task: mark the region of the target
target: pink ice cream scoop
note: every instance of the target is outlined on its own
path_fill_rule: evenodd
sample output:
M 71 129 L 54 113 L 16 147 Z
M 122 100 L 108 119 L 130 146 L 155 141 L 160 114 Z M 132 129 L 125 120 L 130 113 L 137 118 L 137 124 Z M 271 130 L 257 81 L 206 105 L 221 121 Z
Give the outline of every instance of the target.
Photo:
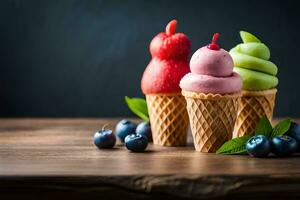
M 242 82 L 241 78 L 237 73 L 233 72 L 233 60 L 229 53 L 225 49 L 220 49 L 216 42 L 220 34 L 216 33 L 212 39 L 212 43 L 207 46 L 201 48 L 196 51 L 193 55 L 190 61 L 190 65 L 191 73 L 186 74 L 180 81 L 180 86 L 182 90 L 194 92 L 221 94 L 226 94 L 235 93 L 240 91 L 242 87 Z

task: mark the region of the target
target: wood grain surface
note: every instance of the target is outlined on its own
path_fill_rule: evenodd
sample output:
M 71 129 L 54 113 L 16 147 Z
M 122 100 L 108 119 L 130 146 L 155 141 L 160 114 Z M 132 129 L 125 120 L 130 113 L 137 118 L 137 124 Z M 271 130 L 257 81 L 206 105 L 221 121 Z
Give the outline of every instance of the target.
M 0 199 L 18 199 L 21 194 L 23 198 L 36 199 L 47 199 L 73 197 L 75 199 L 84 199 L 88 197 L 116 198 L 120 195 L 133 199 L 150 199 L 160 197 L 167 199 L 191 198 L 196 199 L 215 198 L 213 199 L 238 197 L 249 198 L 265 198 L 270 197 L 279 199 L 287 195 L 292 199 L 300 197 L 300 159 L 299 155 L 287 158 L 273 158 L 257 159 L 246 156 L 226 156 L 195 152 L 190 138 L 187 147 L 161 147 L 150 144 L 145 153 L 133 153 L 126 150 L 119 142 L 114 150 L 99 150 L 93 144 L 93 134 L 106 123 L 110 123 L 112 128 L 119 119 L 0 119 Z

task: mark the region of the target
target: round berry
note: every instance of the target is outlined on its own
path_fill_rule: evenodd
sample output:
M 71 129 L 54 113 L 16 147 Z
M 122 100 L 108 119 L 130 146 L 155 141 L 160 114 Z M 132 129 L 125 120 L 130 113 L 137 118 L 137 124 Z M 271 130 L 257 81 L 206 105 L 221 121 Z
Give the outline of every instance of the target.
M 125 119 L 121 120 L 116 126 L 116 128 L 115 132 L 118 137 L 119 137 L 122 142 L 124 142 L 125 137 L 130 134 L 134 134 L 136 129 L 136 125 L 133 123 Z
M 99 148 L 113 148 L 116 142 L 116 136 L 114 135 L 112 130 L 106 130 L 102 129 L 104 130 L 98 131 L 96 132 L 94 136 L 94 144 Z
M 285 134 L 286 135 L 291 137 L 295 139 L 298 145 L 298 152 L 300 149 L 300 125 L 296 124 L 298 123 L 292 122 L 289 129 Z
M 269 141 L 268 138 L 263 135 L 257 135 L 252 137 L 247 141 L 246 145 L 246 149 L 249 154 L 250 155 L 254 157 L 267 157 L 270 152 L 271 146 Z
M 279 136 L 275 137 L 271 140 L 272 152 L 276 155 L 280 157 L 288 156 L 296 152 L 298 147 L 297 143 L 295 139 L 286 135 L 281 135 L 283 136 Z
M 131 135 L 126 136 L 125 141 L 125 145 L 127 149 L 132 151 L 135 152 L 143 152 L 146 148 L 148 144 L 148 140 L 146 136 L 142 135 L 135 134 L 131 134 Z
M 139 124 L 138 125 L 136 129 L 136 134 L 143 135 L 147 137 L 149 143 L 150 141 L 151 143 L 152 139 L 151 128 L 149 122 L 142 122 Z

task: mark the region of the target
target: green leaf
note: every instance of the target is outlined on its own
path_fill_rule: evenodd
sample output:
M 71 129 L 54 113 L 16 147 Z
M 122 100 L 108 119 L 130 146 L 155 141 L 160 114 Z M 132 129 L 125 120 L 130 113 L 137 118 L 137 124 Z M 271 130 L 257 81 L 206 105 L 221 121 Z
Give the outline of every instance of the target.
M 246 135 L 245 136 L 237 138 L 235 138 L 226 142 L 218 149 L 216 153 L 219 154 L 229 155 L 232 154 L 245 154 L 247 153 L 246 149 L 246 145 L 247 141 L 253 136 Z
M 290 127 L 291 123 L 291 119 L 286 119 L 281 121 L 274 127 L 274 128 L 271 135 L 272 138 L 278 136 L 282 135 L 288 131 Z
M 267 137 L 268 139 L 271 136 L 273 129 L 271 124 L 269 120 L 266 116 L 263 116 L 258 123 L 255 129 L 256 136 L 257 135 L 263 135 Z
M 252 42 L 261 43 L 261 42 L 257 37 L 250 33 L 245 31 L 240 31 L 240 36 L 243 42 L 244 43 L 248 43 Z
M 139 117 L 143 120 L 147 122 L 149 121 L 149 118 L 147 106 L 145 99 L 139 98 L 131 98 L 127 96 L 125 96 L 125 101 L 127 104 L 130 110 Z

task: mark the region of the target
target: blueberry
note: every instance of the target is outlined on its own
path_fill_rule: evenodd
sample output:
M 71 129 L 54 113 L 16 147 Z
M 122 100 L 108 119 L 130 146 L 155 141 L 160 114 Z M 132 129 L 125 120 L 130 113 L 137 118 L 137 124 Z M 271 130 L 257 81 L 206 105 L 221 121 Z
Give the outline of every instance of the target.
M 151 128 L 148 122 L 142 122 L 139 124 L 138 125 L 136 129 L 136 134 L 142 135 L 146 136 L 149 142 L 153 141 L 152 140 Z
M 113 148 L 116 142 L 116 136 L 114 135 L 112 130 L 105 130 L 104 127 L 101 131 L 97 131 L 94 136 L 94 144 L 99 148 Z
M 131 122 L 127 120 L 124 119 L 120 121 L 116 126 L 116 131 L 115 129 L 116 134 L 120 139 L 123 143 L 125 138 L 125 137 L 130 134 L 134 134 L 136 129 L 136 125 Z
M 298 151 L 300 151 L 300 125 L 296 124 L 298 123 L 292 122 L 290 127 L 288 131 L 284 134 L 291 137 L 295 139 L 298 145 Z
M 145 150 L 148 144 L 148 140 L 146 136 L 137 134 L 131 134 L 127 136 L 126 135 L 125 141 L 125 145 L 127 149 L 132 151 L 135 152 L 141 152 Z
M 249 154 L 250 155 L 254 157 L 266 157 L 270 153 L 271 147 L 270 143 L 268 139 L 268 138 L 263 135 L 257 135 L 252 137 L 247 141 L 246 145 L 246 149 Z
M 282 157 L 284 156 L 288 156 L 296 152 L 298 147 L 297 144 L 296 140 L 291 137 L 290 137 L 286 135 L 281 135 L 283 136 L 278 136 L 274 137 L 271 141 L 272 151 L 275 155 Z

